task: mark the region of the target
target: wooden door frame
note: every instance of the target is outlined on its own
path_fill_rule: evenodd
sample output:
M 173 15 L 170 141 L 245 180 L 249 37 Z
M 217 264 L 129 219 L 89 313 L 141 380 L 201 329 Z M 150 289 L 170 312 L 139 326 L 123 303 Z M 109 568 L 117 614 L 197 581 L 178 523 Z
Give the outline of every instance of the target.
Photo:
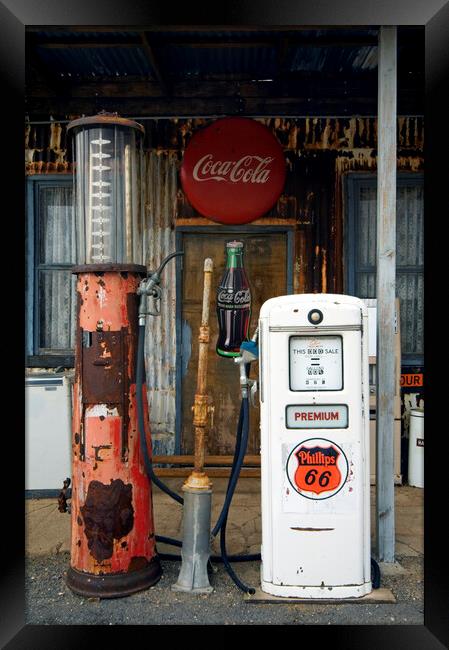
M 225 235 L 246 234 L 262 235 L 271 234 L 285 234 L 287 246 L 286 271 L 287 294 L 293 294 L 294 234 L 295 230 L 293 225 L 268 226 L 260 225 L 255 226 L 247 225 L 228 226 L 218 224 L 214 226 L 175 226 L 175 250 L 179 251 L 183 250 L 184 236 L 188 234 L 216 234 Z M 175 455 L 181 455 L 182 415 L 182 306 L 183 284 L 183 261 L 176 266 L 176 367 L 175 390 Z

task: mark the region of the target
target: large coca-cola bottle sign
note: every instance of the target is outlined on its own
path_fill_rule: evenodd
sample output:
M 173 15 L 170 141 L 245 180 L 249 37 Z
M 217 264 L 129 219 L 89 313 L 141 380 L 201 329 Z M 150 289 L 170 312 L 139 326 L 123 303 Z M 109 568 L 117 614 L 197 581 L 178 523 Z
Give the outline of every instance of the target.
M 234 117 L 220 119 L 200 130 L 193 136 L 186 149 L 180 173 L 183 189 L 190 203 L 201 214 L 213 220 L 223 223 L 241 224 L 255 220 L 270 210 L 279 197 L 284 187 L 286 168 L 282 147 L 269 129 L 257 121 L 247 118 Z
M 247 339 L 251 313 L 251 293 L 243 262 L 243 243 L 239 241 L 231 241 L 226 244 L 226 266 L 217 291 L 217 312 L 219 332 L 216 348 L 218 355 L 226 357 L 233 357 L 240 355 L 240 344 Z

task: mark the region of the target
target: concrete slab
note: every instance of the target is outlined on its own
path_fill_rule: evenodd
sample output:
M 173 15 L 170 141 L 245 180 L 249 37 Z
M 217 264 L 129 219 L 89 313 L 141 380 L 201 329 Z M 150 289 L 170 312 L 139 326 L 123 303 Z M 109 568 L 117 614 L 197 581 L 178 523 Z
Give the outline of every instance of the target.
M 265 603 L 274 604 L 306 604 L 310 605 L 329 604 L 362 604 L 373 603 L 377 604 L 384 603 L 394 603 L 398 602 L 390 589 L 380 588 L 362 597 L 358 598 L 326 599 L 309 599 L 282 597 L 275 596 L 262 591 L 261 589 L 257 588 L 254 595 L 249 595 L 245 597 L 245 602 L 257 604 Z
M 26 521 L 26 555 L 50 555 L 70 550 L 70 515 L 59 513 L 57 507 L 57 498 L 53 499 L 27 499 L 25 503 Z M 256 553 L 260 551 L 261 529 L 260 479 L 247 478 L 239 480 L 229 514 L 227 530 L 227 554 Z M 406 486 L 396 486 L 395 491 L 396 539 L 396 555 L 407 556 L 413 557 L 424 553 L 423 490 Z M 154 518 L 156 534 L 174 538 L 180 540 L 182 535 L 182 507 L 165 494 L 155 487 L 153 491 Z M 212 526 L 216 522 L 224 501 L 228 479 L 217 479 L 213 479 L 212 509 Z M 181 490 L 184 478 L 170 478 L 163 481 L 174 491 L 182 494 Z M 371 494 L 371 502 L 372 540 L 374 545 L 375 519 L 375 492 L 373 487 Z M 167 545 L 158 544 L 159 551 L 167 553 L 179 553 L 179 550 Z M 212 546 L 212 552 L 219 554 L 219 540 L 215 539 Z
M 407 573 L 407 571 L 401 564 L 397 562 L 391 563 L 379 562 L 379 566 L 381 574 L 381 576 L 394 576 L 402 574 Z
M 423 554 L 423 550 L 419 551 L 415 548 L 409 544 L 404 541 L 402 541 L 397 538 L 396 541 L 396 555 L 411 557 L 416 557 Z M 413 538 L 412 543 L 414 543 L 418 546 L 417 542 L 418 542 L 417 538 Z M 423 541 L 421 545 L 423 548 Z
M 65 551 L 70 551 L 71 523 L 69 513 L 59 513 L 57 499 L 54 499 L 47 499 L 25 500 L 25 542 L 27 555 L 53 555 Z

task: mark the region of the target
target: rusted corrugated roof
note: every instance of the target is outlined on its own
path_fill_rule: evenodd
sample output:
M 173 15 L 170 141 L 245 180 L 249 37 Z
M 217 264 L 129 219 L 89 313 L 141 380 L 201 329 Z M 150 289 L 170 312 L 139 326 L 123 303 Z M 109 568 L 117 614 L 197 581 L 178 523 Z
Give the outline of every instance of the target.
M 338 47 L 299 47 L 295 48 L 293 56 L 290 65 L 290 70 L 295 72 L 300 71 L 321 72 L 325 71 L 330 74 L 335 73 L 347 73 L 352 71 L 356 72 L 375 69 L 377 66 L 377 46 L 363 46 L 359 47 L 340 48 Z
M 194 78 L 200 76 L 250 74 L 260 78 L 270 78 L 278 73 L 281 65 L 284 72 L 310 71 L 319 72 L 323 70 L 347 72 L 374 69 L 377 64 L 376 48 L 377 29 L 353 29 L 293 30 L 282 31 L 270 30 L 211 30 L 159 31 L 150 33 L 150 40 L 158 61 L 167 76 L 173 78 Z M 47 66 L 51 74 L 84 78 L 95 76 L 142 76 L 154 78 L 151 61 L 147 57 L 141 43 L 141 33 L 134 31 L 43 31 L 33 32 L 31 42 L 39 59 Z
M 169 44 L 160 47 L 157 51 L 161 63 L 170 76 L 177 78 L 192 78 L 217 75 L 228 76 L 243 74 L 253 75 L 257 78 L 265 78 L 274 76 L 277 71 L 277 51 L 275 46 L 241 47 L 204 47 L 198 48 L 174 45 Z
M 119 47 L 102 47 L 99 41 L 98 47 L 80 48 L 54 48 L 49 49 L 36 45 L 37 54 L 45 65 L 49 67 L 53 75 L 63 77 L 83 78 L 108 77 L 143 76 L 150 79 L 154 78 L 151 67 L 141 46 L 137 46 L 123 48 Z

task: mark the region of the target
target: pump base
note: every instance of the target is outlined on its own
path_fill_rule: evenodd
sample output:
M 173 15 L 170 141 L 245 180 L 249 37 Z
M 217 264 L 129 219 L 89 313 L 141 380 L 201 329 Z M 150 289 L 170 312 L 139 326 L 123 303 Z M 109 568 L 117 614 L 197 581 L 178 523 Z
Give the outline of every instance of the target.
M 100 575 L 96 575 L 79 571 L 71 567 L 68 569 L 66 581 L 69 588 L 75 593 L 84 597 L 109 598 L 113 598 L 124 597 L 136 592 L 146 589 L 153 585 L 160 579 L 162 572 L 160 562 L 158 557 L 154 557 L 145 568 L 125 573 L 120 573 Z
M 177 582 L 171 587 L 173 591 L 181 591 L 195 593 L 209 593 L 214 589 L 210 586 L 207 569 L 210 552 L 210 527 L 212 490 L 192 490 L 184 485 L 183 528 L 182 562 Z
M 323 600 L 336 600 L 341 599 L 360 598 L 372 592 L 371 581 L 357 585 L 347 585 L 327 586 L 323 587 L 319 586 L 309 586 L 277 585 L 261 580 L 261 587 L 262 591 L 275 596 L 288 598 Z

